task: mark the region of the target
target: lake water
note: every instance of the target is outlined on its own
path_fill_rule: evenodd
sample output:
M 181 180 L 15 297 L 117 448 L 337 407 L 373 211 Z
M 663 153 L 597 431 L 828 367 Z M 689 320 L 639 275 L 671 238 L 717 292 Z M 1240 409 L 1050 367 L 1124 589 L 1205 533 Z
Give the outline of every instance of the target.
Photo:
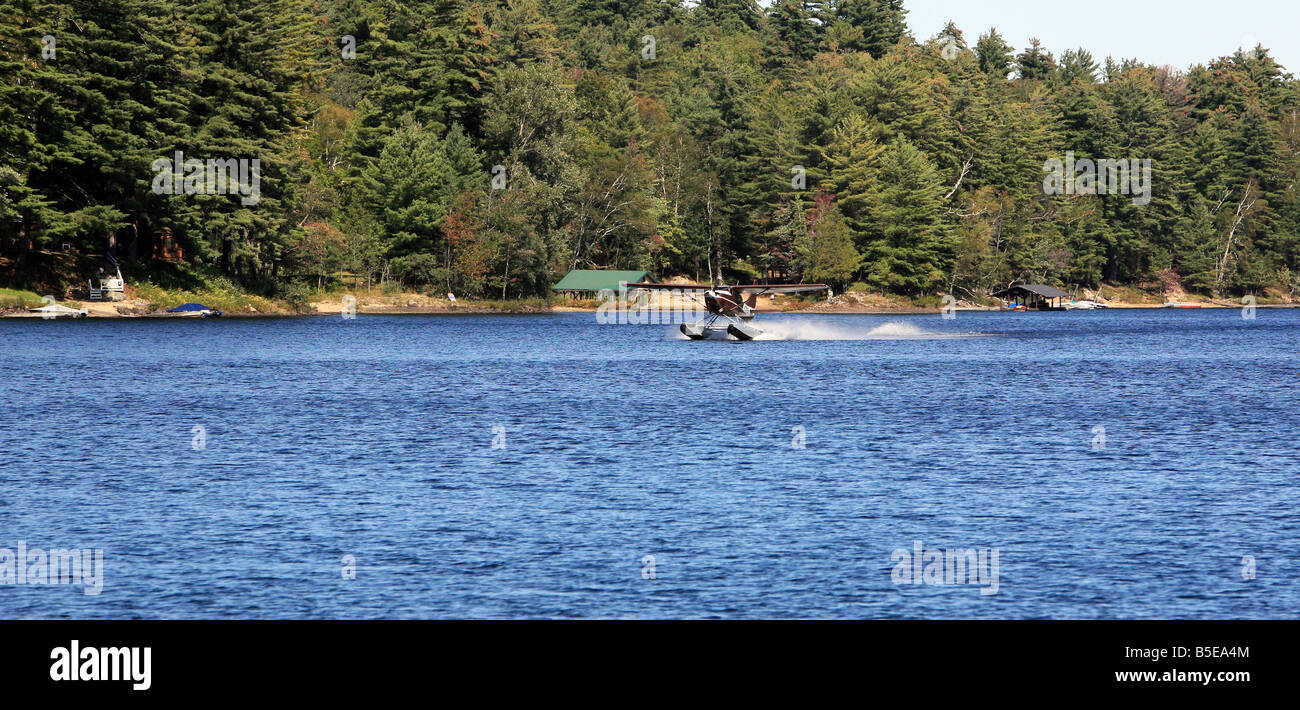
M 593 314 L 521 316 L 373 316 L 283 319 L 0 321 L 0 548 L 102 548 L 102 592 L 88 596 L 84 586 L 0 585 L 0 617 L 82 618 L 662 617 L 1221 618 L 1300 616 L 1299 310 L 1260 309 L 1253 321 L 1234 311 L 1133 310 L 897 316 L 763 315 L 754 323 L 784 338 L 746 343 L 681 341 L 667 326 L 598 325 Z M 917 540 L 925 550 L 985 550 L 984 578 L 915 584 L 910 578 Z

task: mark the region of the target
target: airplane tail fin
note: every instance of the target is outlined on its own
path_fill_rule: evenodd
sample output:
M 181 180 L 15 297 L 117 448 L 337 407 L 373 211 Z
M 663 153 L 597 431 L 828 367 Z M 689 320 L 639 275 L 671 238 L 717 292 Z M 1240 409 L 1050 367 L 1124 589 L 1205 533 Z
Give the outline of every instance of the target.
M 745 305 L 752 309 L 756 307 L 757 294 L 752 292 L 745 301 Z

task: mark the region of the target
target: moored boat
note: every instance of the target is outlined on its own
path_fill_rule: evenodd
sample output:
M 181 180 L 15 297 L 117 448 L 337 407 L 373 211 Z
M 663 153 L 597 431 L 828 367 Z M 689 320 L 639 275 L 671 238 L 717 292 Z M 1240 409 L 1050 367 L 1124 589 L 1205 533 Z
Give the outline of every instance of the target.
M 84 318 L 88 316 L 88 309 L 84 308 L 80 309 L 74 309 L 55 303 L 40 307 L 29 308 L 27 313 L 15 315 L 10 317 L 23 317 L 48 319 L 71 318 Z
M 165 312 L 176 317 L 218 317 L 222 316 L 222 312 L 218 309 L 214 309 L 198 303 L 186 303 L 171 309 L 169 309 Z

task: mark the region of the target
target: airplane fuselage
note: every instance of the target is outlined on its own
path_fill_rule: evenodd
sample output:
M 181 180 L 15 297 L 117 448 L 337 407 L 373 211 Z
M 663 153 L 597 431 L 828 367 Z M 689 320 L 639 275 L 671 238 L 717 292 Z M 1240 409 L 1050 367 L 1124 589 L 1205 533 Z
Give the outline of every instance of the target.
M 709 290 L 703 294 L 705 307 L 710 314 L 722 316 L 739 318 L 743 320 L 751 320 L 754 316 L 753 308 L 745 302 L 741 294 L 729 291 Z

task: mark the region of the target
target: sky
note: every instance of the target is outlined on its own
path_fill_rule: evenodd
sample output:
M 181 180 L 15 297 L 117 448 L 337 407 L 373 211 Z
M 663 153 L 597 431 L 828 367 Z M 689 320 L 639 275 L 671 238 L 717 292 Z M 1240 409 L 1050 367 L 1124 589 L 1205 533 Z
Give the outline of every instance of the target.
M 971 47 L 993 25 L 1018 54 L 1034 36 L 1058 59 L 1063 50 L 1084 47 L 1100 65 L 1108 55 L 1120 58 L 1136 58 L 1144 63 L 1173 66 L 1182 70 L 1231 54 L 1244 43 L 1262 43 L 1289 72 L 1300 76 L 1300 0 L 904 0 L 909 28 L 920 42 L 937 34 L 949 19 L 954 21 Z

